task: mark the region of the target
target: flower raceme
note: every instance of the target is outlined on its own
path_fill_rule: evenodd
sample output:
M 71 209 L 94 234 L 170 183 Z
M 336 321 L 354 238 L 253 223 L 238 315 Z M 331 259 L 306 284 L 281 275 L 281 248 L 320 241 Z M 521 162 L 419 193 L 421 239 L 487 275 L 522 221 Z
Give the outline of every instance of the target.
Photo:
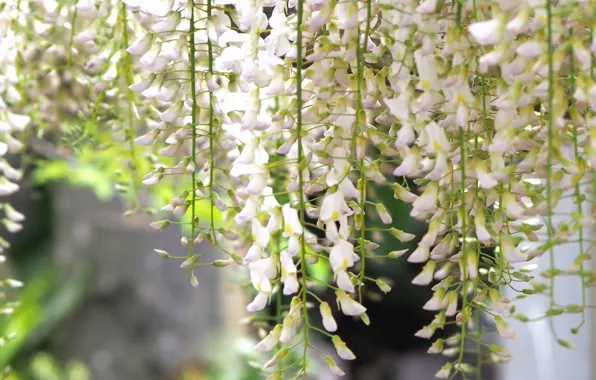
M 555 248 L 569 241 L 581 242 L 571 273 L 582 277 L 582 293 L 592 280 L 584 266 L 590 241 L 583 229 L 594 224 L 584 194 L 594 192 L 596 153 L 596 78 L 591 55 L 595 53 L 594 4 L 583 1 L 496 1 L 491 7 L 475 2 L 339 0 L 82 0 L 59 11 L 52 1 L 22 0 L 20 8 L 1 9 L 0 45 L 6 50 L 0 70 L 0 156 L 18 151 L 23 145 L 15 136 L 35 126 L 48 125 L 33 109 L 53 110 L 47 95 L 39 96 L 20 70 L 37 64 L 33 58 L 24 67 L 18 59 L 40 54 L 28 49 L 37 43 L 23 30 L 30 22 L 41 39 L 51 39 L 48 20 L 65 19 L 58 34 L 73 37 L 44 45 L 43 72 L 49 73 L 43 88 L 60 88 L 55 56 L 63 50 L 75 81 L 92 90 L 88 106 L 72 99 L 73 109 L 94 120 L 96 139 L 109 137 L 103 145 L 117 147 L 120 171 L 131 177 L 129 196 L 135 198 L 142 183 L 153 194 L 170 194 L 152 227 L 160 231 L 174 224 L 186 225 L 180 245 L 187 253 L 182 267 L 198 285 L 193 268 L 200 265 L 228 266 L 233 263 L 246 269 L 252 300 L 245 308 L 257 314 L 284 295 L 292 298 L 289 308 L 280 305 L 276 320 L 256 350 L 275 353 L 266 365 L 277 379 L 284 370 L 298 376 L 306 372 L 313 343 L 310 335 L 319 317 L 340 358 L 350 360 L 355 356 L 342 340 L 336 319 L 339 313 L 368 322 L 366 297 L 372 284 L 385 294 L 392 289 L 385 281 L 367 276 L 367 261 L 400 258 L 422 266 L 412 283 L 432 287 L 433 295 L 423 308 L 437 312 L 434 320 L 415 335 L 430 339 L 452 319 L 461 329 L 456 344 L 481 339 L 473 329 L 476 315 L 491 316 L 501 337 L 516 335 L 506 322 L 513 307 L 499 290 L 512 282 L 534 281 L 523 293 L 549 293 L 562 270 L 554 267 L 542 274 L 540 283 L 522 263 L 542 254 L 555 255 Z M 378 254 L 393 238 L 406 243 L 416 237 L 395 227 L 404 218 L 389 201 L 376 197 L 378 187 L 392 187 L 396 203 L 408 204 L 410 216 L 428 223 L 428 229 L 413 249 Z M 17 192 L 20 172 L 0 158 L 0 196 Z M 5 228 L 18 232 L 23 216 L 3 202 Z M 462 356 L 437 371 L 439 379 L 469 369 Z M 332 272 L 327 280 L 314 276 L 309 266 L 327 262 Z M 555 218 L 558 201 L 573 197 L 576 209 Z M 227 257 L 206 261 L 217 252 L 195 252 L 203 239 Z M 337 303 L 324 302 L 315 291 L 317 285 L 333 290 Z M 432 353 L 445 353 L 454 346 L 448 338 L 432 344 Z M 306 347 L 303 359 L 292 364 L 285 359 L 296 346 Z M 331 357 L 325 359 L 332 373 L 344 373 Z M 544 317 L 551 317 L 561 310 L 552 302 Z M 109 120 L 108 134 L 97 120 Z M 159 249 L 163 257 L 177 257 Z
M 246 308 L 250 311 L 262 310 L 276 292 L 294 296 L 290 311 L 256 348 L 266 351 L 294 339 L 298 326 L 309 329 L 307 306 L 309 277 L 302 268 L 315 260 L 328 260 L 333 273 L 339 310 L 347 315 L 364 316 L 366 308 L 351 296 L 367 284 L 363 272 L 350 273 L 372 255 L 376 245 L 369 242 L 365 214 L 372 196 L 366 190 L 367 180 L 394 186 L 396 199 L 412 205 L 411 216 L 431 220 L 428 231 L 407 260 L 425 265 L 412 283 L 424 286 L 441 279 L 425 308 L 453 316 L 465 327 L 464 307 L 491 307 L 474 294 L 490 290 L 492 300 L 500 281 L 476 282 L 483 275 L 476 246 L 496 247 L 497 260 L 490 270 L 506 277 L 512 263 L 529 260 L 512 232 L 512 224 L 537 213 L 533 211 L 544 201 L 554 207 L 555 198 L 537 185 L 531 186 L 529 204 L 511 190 L 528 180 L 545 182 L 546 178 L 527 177 L 531 172 L 544 173 L 537 159 L 522 173 L 515 172 L 520 161 L 538 154 L 558 157 L 545 124 L 534 118 L 514 127 L 512 122 L 524 112 L 520 100 L 529 105 L 544 70 L 527 59 L 546 60 L 543 12 L 537 4 L 506 6 L 494 14 L 461 2 L 451 8 L 433 1 L 401 1 L 398 6 L 386 1 L 222 1 L 161 1 L 155 7 L 127 4 L 129 8 L 156 20 L 128 49 L 150 73 L 131 89 L 142 93 L 153 86 L 158 95 L 179 57 L 189 56 L 190 69 L 173 97 L 165 101 L 160 127 L 136 140 L 149 146 L 161 142 L 192 151 L 191 163 L 215 171 L 214 162 L 229 163 L 229 170 L 220 170 L 199 183 L 193 170 L 191 187 L 214 204 L 215 196 L 233 222 L 229 227 L 240 239 L 248 221 L 252 231 L 242 263 L 248 267 L 257 296 Z M 413 192 L 382 172 L 372 175 L 372 160 L 394 164 L 393 175 L 421 179 L 421 193 Z M 585 40 L 580 35 L 569 46 L 581 67 L 587 70 Z M 324 327 L 332 333 L 338 329 L 329 304 L 321 301 L 319 307 Z M 193 138 L 183 141 L 165 132 L 167 128 L 184 128 L 190 121 Z M 390 226 L 396 218 L 383 203 L 375 202 L 376 216 Z M 341 358 L 352 359 L 353 355 L 337 335 L 332 340 Z M 512 61 L 518 66 L 502 77 L 491 69 Z M 218 242 L 219 232 L 212 223 L 204 229 L 211 242 Z M 503 111 L 509 121 L 493 126 L 490 115 Z M 391 227 L 391 236 L 405 242 L 414 236 Z M 164 176 L 159 171 L 146 178 L 146 184 L 159 183 Z M 314 189 L 327 190 L 314 202 L 306 196 Z M 439 377 L 463 367 L 461 363 L 441 369 Z M 445 323 L 435 322 L 424 336 L 428 338 Z M 305 225 L 305 214 L 318 219 L 316 226 Z M 312 227 L 324 231 L 322 240 L 311 233 Z M 510 156 L 495 156 L 508 151 L 508 146 L 518 146 Z M 504 92 L 504 85 L 529 91 Z M 194 83 L 196 93 L 188 93 L 187 81 Z M 578 118 L 590 110 L 574 108 Z M 551 107 L 560 106 L 553 90 Z M 578 16 L 565 22 L 587 23 Z M 330 360 L 332 372 L 344 373 Z M 499 331 L 504 330 L 502 319 L 496 319 Z M 522 41 L 514 40 L 522 32 L 528 37 Z M 208 130 L 200 126 L 198 119 L 208 123 Z M 227 188 L 227 196 L 213 195 Z M 219 143 L 228 147 L 224 153 L 218 149 Z M 536 99 L 547 107 L 544 95 Z M 488 107 L 495 100 L 501 109 Z M 461 291 L 451 290 L 459 282 Z M 164 44 L 173 47 L 166 54 Z M 572 169 L 573 161 L 563 163 Z M 181 43 L 186 40 L 198 46 Z

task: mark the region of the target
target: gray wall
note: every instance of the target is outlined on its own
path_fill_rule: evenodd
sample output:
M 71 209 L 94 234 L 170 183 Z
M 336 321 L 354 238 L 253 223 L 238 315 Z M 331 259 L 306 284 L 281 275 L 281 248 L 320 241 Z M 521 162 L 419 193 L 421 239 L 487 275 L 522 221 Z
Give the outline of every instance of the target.
M 90 293 L 77 313 L 71 316 L 59 333 L 56 344 L 63 355 L 82 359 L 89 365 L 96 380 L 133 379 L 164 379 L 183 363 L 204 354 L 211 339 L 217 339 L 220 320 L 219 282 L 217 268 L 197 268 L 195 272 L 201 284 L 198 289 L 192 288 L 178 260 L 163 259 L 153 252 L 154 247 L 181 254 L 180 233 L 174 225 L 159 233 L 148 228 L 149 217 L 122 218 L 122 206 L 116 201 L 106 203 L 97 200 L 91 192 L 58 187 L 54 193 L 55 221 L 54 254 L 62 270 L 62 275 L 68 277 L 88 264 L 93 269 Z

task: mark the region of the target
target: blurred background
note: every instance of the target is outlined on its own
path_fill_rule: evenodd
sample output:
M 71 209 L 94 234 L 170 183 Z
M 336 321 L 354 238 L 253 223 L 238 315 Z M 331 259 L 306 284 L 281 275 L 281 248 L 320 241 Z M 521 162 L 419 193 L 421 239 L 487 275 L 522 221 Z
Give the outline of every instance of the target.
M 251 380 L 264 378 L 256 365 L 264 359 L 252 350 L 258 339 L 256 331 L 241 323 L 247 301 L 237 285 L 243 278 L 232 268 L 200 268 L 196 273 L 200 284 L 198 289 L 192 287 L 177 261 L 164 259 L 154 253 L 153 248 L 172 250 L 179 248 L 180 232 L 173 227 L 159 233 L 149 229 L 149 216 L 138 215 L 122 218 L 123 205 L 99 188 L 105 181 L 98 173 L 90 172 L 85 183 L 66 183 L 62 181 L 37 181 L 34 174 L 25 182 L 22 190 L 8 201 L 26 215 L 25 229 L 14 235 L 1 234 L 13 243 L 1 274 L 21 280 L 25 285 L 6 297 L 21 303 L 12 316 L 2 318 L 0 326 L 5 335 L 16 334 L 0 348 L 0 365 L 14 368 L 7 379 L 62 380 L 192 380 L 202 379 Z M 430 290 L 409 284 L 420 268 L 401 260 L 370 265 L 371 275 L 391 279 L 394 291 L 382 298 L 370 292 L 366 305 L 372 323 L 368 327 L 347 318 L 338 319 L 342 336 L 359 358 L 353 363 L 342 364 L 350 379 L 385 380 L 430 380 L 448 358 L 425 354 L 430 342 L 412 336 L 415 332 L 430 321 L 433 315 L 422 311 L 421 307 L 430 297 Z M 482 374 L 485 380 L 521 380 L 596 379 L 596 370 L 592 358 L 595 339 L 593 314 L 589 314 L 580 334 L 573 336 L 568 330 L 582 322 L 579 315 L 562 315 L 555 319 L 557 331 L 576 346 L 574 350 L 559 347 L 553 338 L 547 322 L 513 325 L 518 331 L 518 339 L 503 343 L 514 354 L 511 363 L 498 368 L 484 367 Z M 409 218 L 409 208 L 393 200 L 395 227 L 421 236 L 426 226 Z M 578 303 L 580 285 L 571 280 L 561 279 L 557 285 L 557 298 Z M 519 303 L 518 309 L 531 317 L 541 315 L 547 308 L 537 296 Z M 314 367 L 312 379 L 335 379 L 320 362 Z M 381 240 L 381 254 L 408 246 Z M 393 190 L 378 188 L 375 195 L 393 198 Z M 548 257 L 538 259 L 539 268 L 548 266 Z M 567 246 L 569 260 L 576 256 L 573 246 Z M 323 351 L 333 352 L 322 340 Z

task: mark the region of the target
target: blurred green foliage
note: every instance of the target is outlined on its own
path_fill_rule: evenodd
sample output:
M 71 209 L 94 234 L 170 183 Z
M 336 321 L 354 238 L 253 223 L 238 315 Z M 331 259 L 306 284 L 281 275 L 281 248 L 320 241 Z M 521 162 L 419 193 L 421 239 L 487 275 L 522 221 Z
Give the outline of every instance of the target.
M 64 160 L 47 161 L 35 170 L 33 177 L 34 182 L 39 185 L 57 181 L 64 181 L 74 187 L 87 187 L 93 190 L 99 199 L 106 200 L 111 199 L 114 193 L 112 180 L 110 175 L 101 168 L 101 164 L 96 162 L 72 162 Z
M 9 318 L 0 319 L 0 336 L 12 336 L 10 340 L 4 341 L 0 353 L 0 368 L 13 367 L 13 373 L 9 379 L 53 380 L 86 379 L 83 377 L 61 377 L 42 376 L 40 372 L 49 361 L 48 356 L 38 356 L 38 349 L 51 334 L 56 326 L 75 310 L 82 300 L 87 288 L 90 272 L 90 268 L 80 268 L 72 273 L 68 280 L 62 283 L 58 281 L 55 269 L 47 252 L 48 248 L 44 247 L 30 254 L 32 259 L 27 262 L 27 267 L 22 270 L 24 277 L 24 285 L 16 296 L 18 305 Z M 75 375 L 81 372 L 80 365 L 76 365 L 73 370 Z
M 78 152 L 77 161 L 69 160 L 61 160 L 39 161 L 32 175 L 33 183 L 37 185 L 45 185 L 49 183 L 62 181 L 76 188 L 87 188 L 93 191 L 98 198 L 105 201 L 112 199 L 116 194 L 116 189 L 126 189 L 128 185 L 126 180 L 122 180 L 120 157 L 117 161 L 110 150 L 95 150 L 85 146 Z M 163 206 L 179 195 L 173 185 L 166 180 L 153 186 L 147 206 L 155 208 Z M 209 199 L 197 199 L 195 203 L 196 213 L 201 221 L 208 224 L 211 218 L 210 203 Z M 182 217 L 181 227 L 184 233 L 189 234 L 191 218 L 189 213 Z M 221 212 L 213 206 L 213 214 L 216 227 L 221 223 Z
M 29 366 L 20 371 L 13 371 L 4 379 L 9 380 L 90 380 L 91 376 L 89 371 L 82 361 L 74 360 L 70 361 L 65 367 L 59 363 L 50 355 L 46 353 L 39 353 L 33 357 Z
M 253 349 L 258 342 L 252 338 L 246 337 L 241 337 L 233 340 L 231 345 L 229 341 L 220 339 L 212 343 L 211 348 L 206 359 L 208 369 L 207 373 L 202 377 L 194 377 L 191 371 L 182 374 L 177 380 L 262 380 L 264 377 L 263 370 L 263 366 L 272 356 L 272 352 L 259 352 Z M 301 359 L 300 350 L 292 350 L 289 354 L 282 362 L 278 363 L 279 368 L 282 368 Z M 307 369 L 308 375 L 314 375 L 320 371 L 322 364 L 317 362 L 314 358 L 310 361 L 311 365 Z

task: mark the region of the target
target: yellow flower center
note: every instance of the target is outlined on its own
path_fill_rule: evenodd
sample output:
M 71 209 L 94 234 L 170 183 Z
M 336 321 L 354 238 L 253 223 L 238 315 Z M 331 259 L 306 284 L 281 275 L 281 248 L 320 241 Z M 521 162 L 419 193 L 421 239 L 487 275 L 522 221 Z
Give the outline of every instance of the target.
M 349 263 L 348 264 L 348 259 L 346 258 L 344 258 L 342 262 L 342 268 L 347 268 Z
M 459 93 L 457 97 L 457 104 L 465 104 L 465 96 L 463 94 Z

